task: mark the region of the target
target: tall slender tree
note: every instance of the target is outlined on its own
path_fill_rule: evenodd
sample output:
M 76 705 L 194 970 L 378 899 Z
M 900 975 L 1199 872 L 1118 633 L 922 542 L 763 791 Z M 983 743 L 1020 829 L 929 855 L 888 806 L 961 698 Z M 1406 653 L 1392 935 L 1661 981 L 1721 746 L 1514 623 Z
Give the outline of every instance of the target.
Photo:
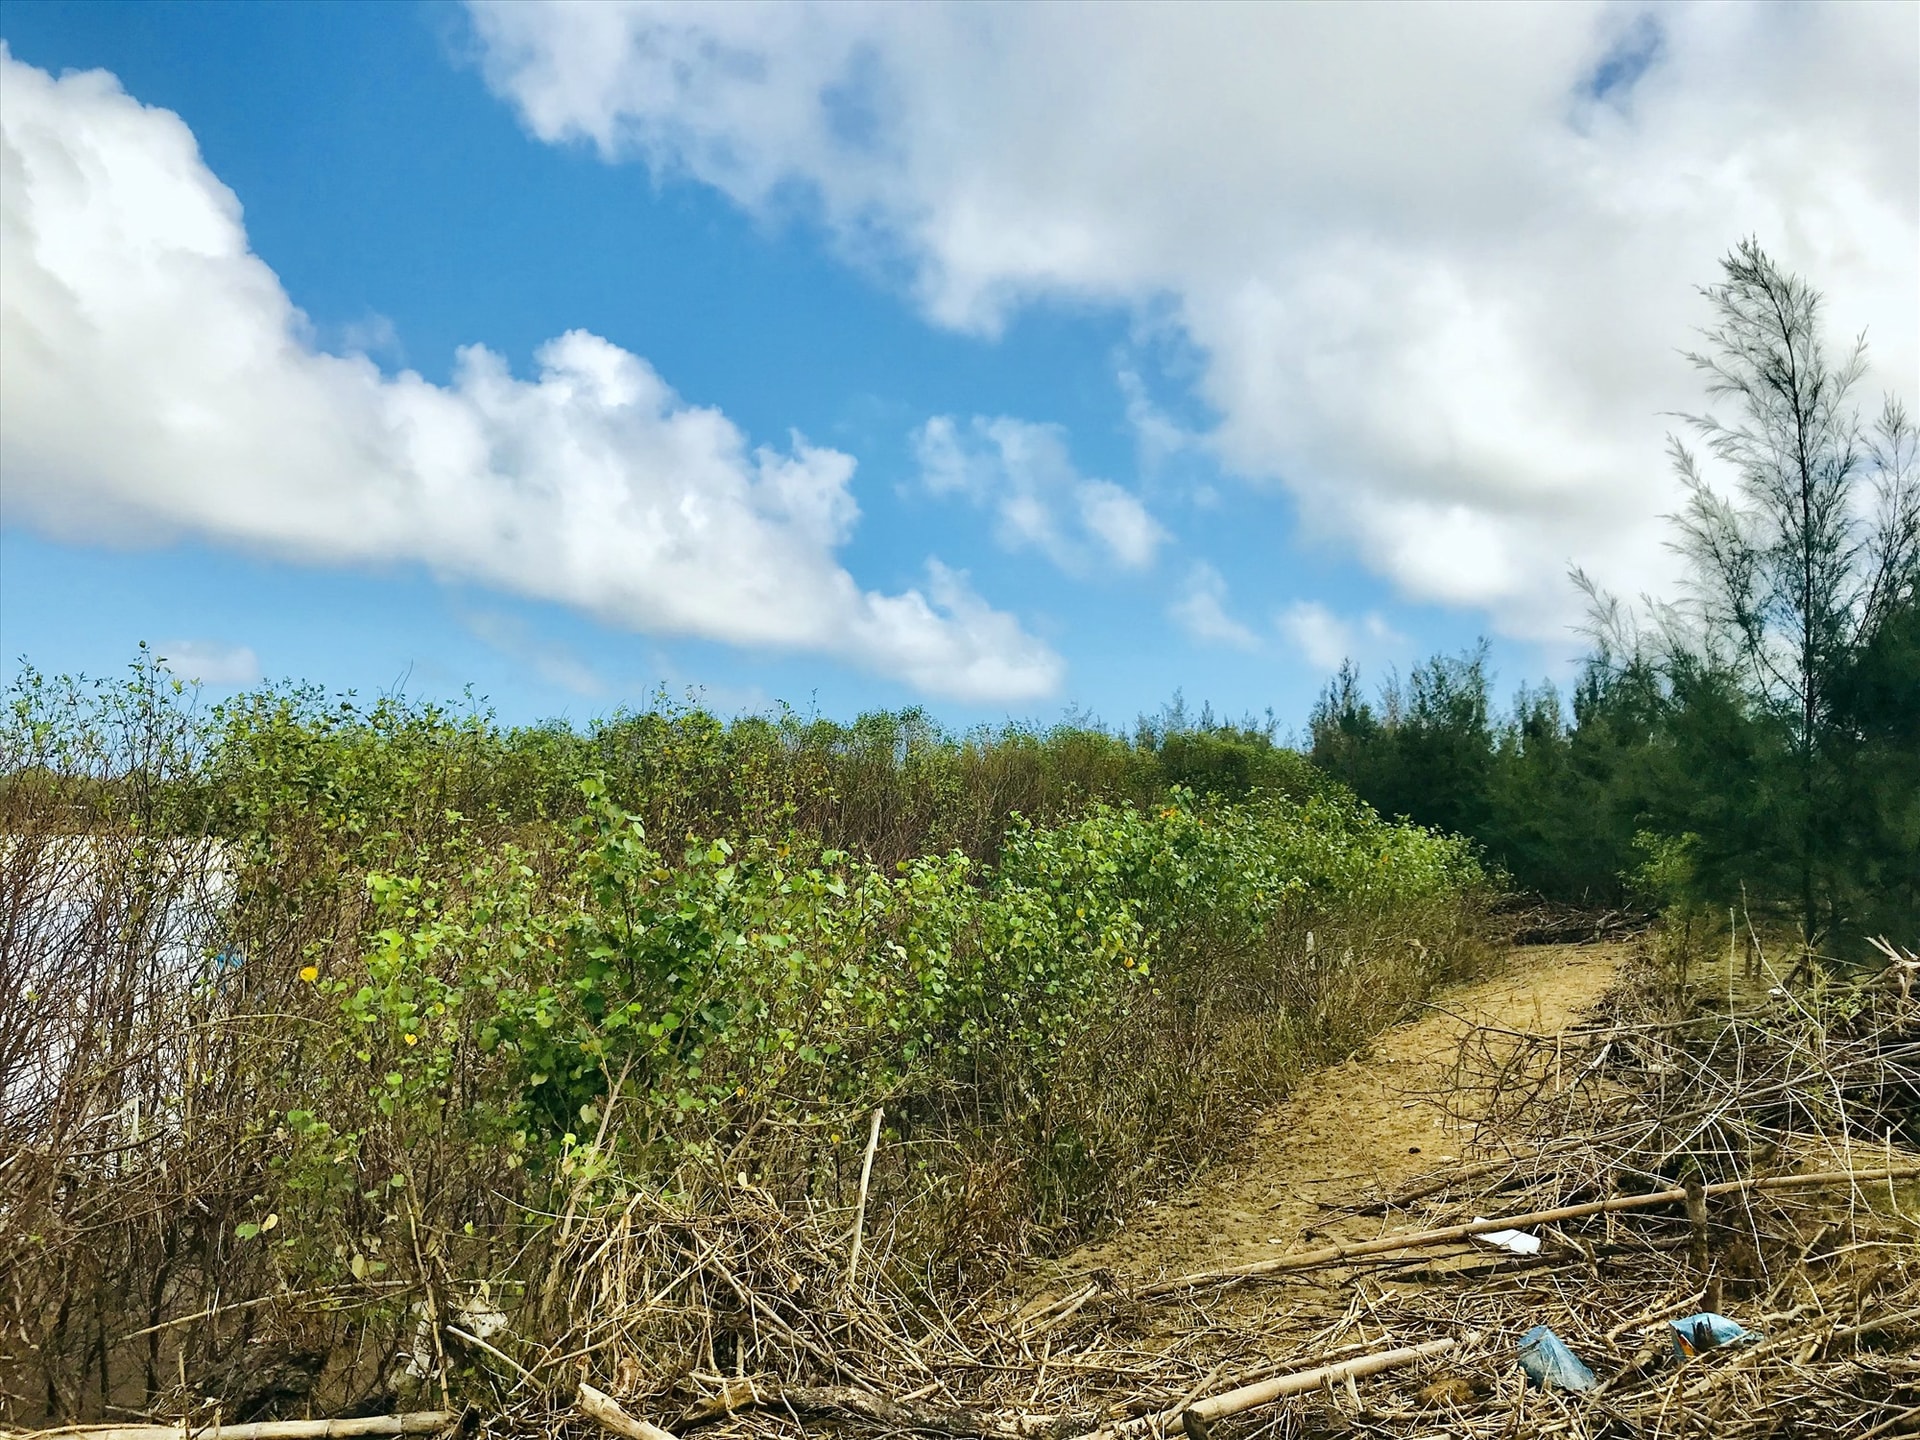
M 1730 491 L 1713 486 L 1694 451 L 1676 436 L 1669 448 L 1686 496 L 1677 520 L 1676 547 L 1690 565 L 1685 615 L 1704 660 L 1733 667 L 1759 710 L 1786 728 L 1794 775 L 1789 813 L 1803 932 L 1809 943 L 1822 931 L 1822 899 L 1833 921 L 1832 868 L 1839 855 L 1822 811 L 1836 807 L 1846 744 L 1833 702 L 1841 682 L 1889 619 L 1911 600 L 1920 545 L 1920 487 L 1915 487 L 1913 427 L 1900 403 L 1889 396 L 1873 435 L 1862 426 L 1852 397 L 1867 363 L 1864 336 L 1837 359 L 1828 354 L 1821 331 L 1822 296 L 1802 279 L 1783 270 L 1751 239 L 1722 260 L 1722 280 L 1702 291 L 1716 313 L 1704 349 L 1687 356 L 1707 377 L 1710 397 L 1731 403 L 1731 419 L 1709 414 L 1684 416 L 1686 426 L 1730 472 Z
M 1688 563 L 1679 596 L 1625 607 L 1576 569 L 1573 579 L 1589 596 L 1592 650 L 1567 717 L 1556 694 L 1523 691 L 1508 717 L 1489 716 L 1484 656 L 1436 657 L 1368 704 L 1349 665 L 1326 687 L 1312 716 L 1312 759 L 1382 810 L 1474 835 L 1519 884 L 1567 899 L 1611 896 L 1646 842 L 1684 841 L 1690 898 L 1720 904 L 1741 893 L 1795 917 L 1809 945 L 1830 936 L 1847 948 L 1871 933 L 1911 934 L 1920 921 L 1920 438 L 1899 399 L 1888 397 L 1874 425 L 1864 424 L 1854 401 L 1867 365 L 1863 338 L 1835 357 L 1824 342 L 1821 295 L 1748 240 L 1722 260 L 1720 281 L 1702 289 L 1713 318 L 1691 360 L 1705 376 L 1714 414 L 1687 415 L 1670 448 L 1683 491 L 1671 542 Z

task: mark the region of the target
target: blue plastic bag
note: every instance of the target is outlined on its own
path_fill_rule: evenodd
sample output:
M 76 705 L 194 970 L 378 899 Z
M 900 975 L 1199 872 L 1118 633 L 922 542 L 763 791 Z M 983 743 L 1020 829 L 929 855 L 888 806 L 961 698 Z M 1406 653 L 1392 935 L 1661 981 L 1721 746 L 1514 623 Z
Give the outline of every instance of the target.
M 1685 1360 L 1705 1351 L 1758 1338 L 1731 1319 L 1712 1312 L 1701 1313 L 1668 1322 L 1676 1359 Z
M 1542 1388 L 1556 1388 L 1574 1391 L 1594 1390 L 1598 1382 L 1593 1372 L 1581 1362 L 1550 1328 L 1544 1325 L 1537 1325 L 1523 1335 L 1518 1348 L 1520 1364 L 1531 1381 Z

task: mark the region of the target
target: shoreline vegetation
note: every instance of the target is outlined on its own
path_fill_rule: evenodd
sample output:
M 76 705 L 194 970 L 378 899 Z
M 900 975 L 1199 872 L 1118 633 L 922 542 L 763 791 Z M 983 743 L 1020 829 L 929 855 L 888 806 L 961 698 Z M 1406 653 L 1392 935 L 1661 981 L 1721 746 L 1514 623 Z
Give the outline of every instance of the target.
M 1483 964 L 1491 884 L 1466 841 L 1387 821 L 1256 731 L 1168 726 L 1127 740 L 1080 728 L 947 738 L 916 715 L 867 717 L 854 726 L 719 720 L 695 710 L 622 717 L 586 733 L 516 730 L 393 700 L 364 709 L 308 691 L 268 692 L 202 710 L 149 661 L 119 685 L 23 679 L 4 733 L 5 1115 L 5 1381 L 12 1417 L 177 1413 L 215 1394 L 261 1415 L 308 1396 L 335 1411 L 487 1369 L 444 1334 L 566 1337 L 605 1303 L 578 1248 L 589 1235 L 648 1249 L 718 1197 L 778 1214 L 841 1211 L 861 1196 L 865 1269 L 934 1307 L 965 1303 L 1029 1255 L 1059 1252 L 1230 1148 L 1248 1117 L 1312 1065 L 1350 1053 L 1441 984 Z
M 1920 881 L 1920 446 L 1897 397 L 1864 425 L 1851 402 L 1865 350 L 1825 353 L 1818 294 L 1747 241 L 1724 259 L 1697 365 L 1725 415 L 1688 417 L 1671 453 L 1684 497 L 1673 540 L 1688 575 L 1679 598 L 1624 606 L 1589 583 L 1592 652 L 1571 700 L 1530 688 L 1497 718 L 1483 654 L 1431 660 L 1369 700 L 1344 668 L 1315 709 L 1307 755 L 1275 742 L 1275 727 L 1168 711 L 1123 736 L 1086 723 L 948 734 L 917 709 L 836 722 L 661 707 L 588 726 L 498 727 L 484 712 L 275 686 L 206 708 L 147 651 L 120 682 L 18 675 L 0 715 L 0 1420 L 249 1424 L 292 1416 L 512 1415 L 549 1430 L 573 1396 L 693 1398 L 690 1424 L 726 1420 L 776 1371 L 794 1424 L 808 1393 L 844 1422 L 924 1430 L 965 1389 L 1005 1410 L 1064 1387 L 1051 1336 L 1121 1334 L 1124 1306 L 1094 1275 L 1058 1309 L 998 1327 L 989 1364 L 964 1343 L 1026 1265 L 1110 1229 L 1240 1143 L 1251 1120 L 1311 1068 L 1352 1055 L 1442 985 L 1485 968 L 1502 900 L 1571 902 L 1660 918 L 1619 1022 L 1581 1052 L 1519 1031 L 1488 1077 L 1464 1051 L 1455 1080 L 1513 1100 L 1512 1134 L 1584 1136 L 1580 1176 L 1544 1161 L 1528 1181 L 1531 1217 L 1613 1188 L 1624 1166 L 1657 1193 L 1806 1167 L 1807 1143 L 1886 1152 L 1889 1187 L 1917 1141 L 1912 1030 Z M 1695 1213 L 1684 1298 L 1775 1294 L 1841 1223 L 1805 1201 L 1752 1222 L 1737 1258 Z M 1752 1348 L 1782 1404 L 1815 1358 L 1892 1434 L 1911 1383 L 1834 1351 L 1892 1332 L 1865 1314 L 1839 1329 Z M 1201 1440 L 1226 1358 L 1130 1400 L 1099 1392 L 1104 1424 L 1170 1407 Z M 1410 1340 L 1479 1310 L 1511 1329 L 1513 1290 L 1471 1290 L 1450 1320 L 1402 1316 Z M 1892 1295 L 1912 1321 L 1913 1281 L 1873 1260 L 1845 1303 Z M 1341 1336 L 1377 1307 L 1357 1294 L 1313 1383 L 1366 1370 Z M 1890 1189 L 1887 1209 L 1844 1219 L 1875 1254 L 1910 1220 Z M 1611 1378 L 1666 1425 L 1648 1352 Z M 1612 1209 L 1601 1242 L 1550 1235 L 1594 1277 L 1616 1256 Z M 1634 1294 L 1669 1272 L 1673 1237 L 1635 1249 Z M 1724 1011 L 1687 978 L 1725 959 Z M 1624 1328 L 1576 1314 L 1594 1354 Z M 1492 1367 L 1483 1325 L 1458 1346 Z M 1765 993 L 1734 1007 L 1734 971 Z

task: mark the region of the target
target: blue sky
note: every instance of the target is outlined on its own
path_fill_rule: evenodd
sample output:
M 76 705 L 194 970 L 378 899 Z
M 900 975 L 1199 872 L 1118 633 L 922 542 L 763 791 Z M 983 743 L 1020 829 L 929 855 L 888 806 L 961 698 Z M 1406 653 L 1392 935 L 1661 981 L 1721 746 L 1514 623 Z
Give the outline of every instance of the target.
M 921 702 L 952 723 L 1090 712 L 1122 724 L 1172 695 L 1297 724 L 1343 654 L 1372 676 L 1489 635 L 1503 686 L 1565 669 L 1579 649 L 1565 567 L 1579 562 L 1626 591 L 1664 586 L 1662 413 L 1700 401 L 1674 351 L 1701 317 L 1690 292 L 1734 239 L 1755 232 L 1828 289 L 1838 328 L 1871 327 L 1880 383 L 1910 394 L 1915 355 L 1915 9 L 1897 5 L 1798 14 L 1610 7 L 1438 12 L 1159 10 L 148 4 L 7 7 L 8 229 L 0 374 L 0 654 L 48 670 L 113 671 L 146 639 L 222 690 L 265 675 L 444 698 L 473 686 L 509 720 L 588 716 L 691 688 L 724 712 L 785 702 L 835 715 Z M 1755 117 L 1727 101 L 1790 56 L 1805 74 Z M 1854 79 L 1836 106 L 1822 69 Z

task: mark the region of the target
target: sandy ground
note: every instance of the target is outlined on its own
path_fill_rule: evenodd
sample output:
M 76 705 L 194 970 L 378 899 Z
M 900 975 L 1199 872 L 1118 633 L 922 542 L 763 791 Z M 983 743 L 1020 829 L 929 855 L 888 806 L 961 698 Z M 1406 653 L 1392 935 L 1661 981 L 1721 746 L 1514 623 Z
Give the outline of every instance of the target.
M 1202 1175 L 1186 1192 L 1145 1210 L 1121 1230 L 1049 1267 L 1054 1278 L 1106 1267 L 1123 1284 L 1162 1275 L 1228 1266 L 1273 1256 L 1324 1237 L 1348 1240 L 1370 1238 L 1406 1222 L 1333 1215 L 1337 1209 L 1389 1193 L 1459 1158 L 1466 1136 L 1443 1108 L 1461 1038 L 1471 1026 L 1488 1025 L 1549 1035 L 1570 1025 L 1608 989 L 1626 952 L 1619 944 L 1516 949 L 1500 974 L 1441 994 L 1420 1017 L 1380 1035 L 1366 1052 L 1307 1078 L 1287 1101 L 1263 1118 L 1242 1158 Z

